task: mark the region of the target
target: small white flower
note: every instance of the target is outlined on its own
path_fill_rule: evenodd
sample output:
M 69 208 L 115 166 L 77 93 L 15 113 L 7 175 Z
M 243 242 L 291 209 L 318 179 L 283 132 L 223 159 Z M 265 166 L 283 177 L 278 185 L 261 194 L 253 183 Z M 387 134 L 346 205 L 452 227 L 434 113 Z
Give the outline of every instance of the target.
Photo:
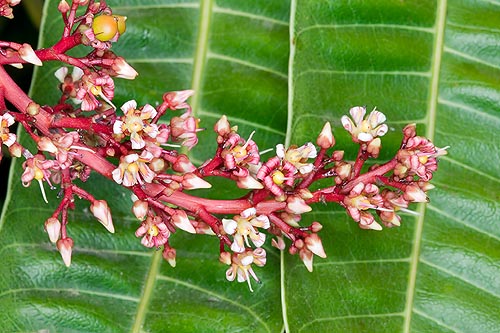
M 385 135 L 388 130 L 388 126 L 384 123 L 386 119 L 385 115 L 375 109 L 370 113 L 367 119 L 363 119 L 366 113 L 366 107 L 354 107 L 349 110 L 352 119 L 344 115 L 341 120 L 343 126 L 351 135 L 355 142 L 369 142 L 375 138 Z

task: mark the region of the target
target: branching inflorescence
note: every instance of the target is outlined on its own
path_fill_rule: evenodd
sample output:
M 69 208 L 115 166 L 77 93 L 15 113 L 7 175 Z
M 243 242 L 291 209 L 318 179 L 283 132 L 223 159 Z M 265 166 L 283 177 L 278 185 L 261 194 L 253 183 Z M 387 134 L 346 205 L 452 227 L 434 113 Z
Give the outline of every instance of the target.
M 11 156 L 25 159 L 21 181 L 24 186 L 29 186 L 34 179 L 38 182 L 45 202 L 45 182 L 52 188 L 60 187 L 63 199 L 44 225 L 51 242 L 55 243 L 66 266 L 71 264 L 73 241 L 68 235 L 68 210 L 74 208 L 74 196 L 89 200 L 91 212 L 109 232 L 115 233 L 110 210 L 105 200 L 99 200 L 75 184 L 75 180 L 86 181 L 94 170 L 132 192 L 132 212 L 140 222 L 136 235 L 144 246 L 162 249 L 164 258 L 174 267 L 176 263 L 176 250 L 169 245 L 170 236 L 178 229 L 191 233 L 216 235 L 220 241 L 220 261 L 230 266 L 226 273 L 227 280 L 247 281 L 251 290 L 250 278 L 259 281 L 251 265 L 262 266 L 266 264 L 266 252 L 262 247 L 270 235 L 272 245 L 283 251 L 286 247 L 285 238 L 290 242 L 288 252 L 298 254 L 310 272 L 313 268 L 313 256 L 326 257 L 318 232 L 323 228 L 319 221 L 305 227 L 299 224 L 303 214 L 312 210 L 311 203 L 337 202 L 364 229 L 381 230 L 382 226 L 376 221 L 372 212 L 376 212 L 379 221 L 387 227 L 399 226 L 401 219 L 397 212 L 405 211 L 411 202 L 427 202 L 426 192 L 433 187 L 429 182 L 437 168 L 437 157 L 446 154 L 446 150 L 437 148 L 427 139 L 417 135 L 415 124 L 404 127 L 401 146 L 395 157 L 381 165 L 374 165 L 362 172 L 366 159 L 378 157 L 381 146 L 381 138 L 388 130 L 384 114 L 374 109 L 367 116 L 365 107 L 353 107 L 340 121 L 360 148 L 356 160 L 352 162 L 345 160 L 343 151 L 333 149 L 335 142 L 329 122 L 325 124 L 315 143 L 286 147 L 278 143 L 273 157 L 263 161 L 256 143 L 250 138 L 244 139 L 223 115 L 215 125 L 217 148 L 213 157 L 198 167 L 192 164 L 188 156 L 180 152 L 179 147 L 193 148 L 197 144 L 198 122 L 186 100 L 195 92 L 188 90 L 166 93 L 157 107 L 148 104 L 140 106 L 132 99 L 117 109 L 112 101 L 114 96 L 114 78 L 134 79 L 138 73 L 123 59 L 110 51 L 111 43 L 117 41 L 125 31 L 125 17 L 114 15 L 104 1 L 75 0 L 70 4 L 62 0 L 58 7 L 65 25 L 61 39 L 51 47 L 35 50 L 29 45 L 0 41 L 0 144 L 7 146 Z M 24 62 L 41 66 L 45 61 L 59 61 L 74 68 L 62 67 L 54 73 L 60 83 L 61 99 L 53 106 L 40 106 L 23 93 L 3 69 L 4 64 L 21 67 Z M 210 188 L 211 184 L 204 179 L 210 175 L 234 180 L 238 187 L 249 190 L 245 196 L 231 200 L 212 200 L 187 194 L 191 189 Z M 31 152 L 16 141 L 16 136 L 8 130 L 16 121 L 23 127 L 37 145 L 37 152 Z M 1 0 L 0 14 L 9 18 L 12 14 L 11 7 L 20 1 Z M 72 57 L 66 53 L 81 44 L 92 50 L 84 57 Z M 159 122 L 167 112 L 175 115 L 165 122 Z M 328 186 L 312 190 L 320 179 Z M 10 102 L 16 110 L 7 110 L 6 101 Z

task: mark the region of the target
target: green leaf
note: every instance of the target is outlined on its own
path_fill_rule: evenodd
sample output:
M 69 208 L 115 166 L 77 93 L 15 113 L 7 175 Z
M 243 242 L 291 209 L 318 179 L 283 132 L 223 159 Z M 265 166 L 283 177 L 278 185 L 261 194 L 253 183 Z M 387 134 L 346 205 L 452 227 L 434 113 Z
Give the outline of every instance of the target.
M 292 2 L 293 38 L 290 78 L 292 85 L 289 109 L 293 111 L 289 134 L 292 142 L 302 142 L 321 129 L 322 121 L 328 120 L 340 128 L 339 118 L 353 105 L 376 107 L 387 115 L 391 131 L 383 141 L 386 159 L 397 149 L 401 128 L 409 122 L 415 122 L 420 133 L 429 137 L 439 146 L 450 145 L 449 155 L 443 159 L 433 183 L 438 188 L 430 192 L 431 204 L 415 208 L 422 214 L 418 217 L 404 216 L 402 227 L 381 232 L 361 231 L 342 213 L 327 206 L 317 207 L 312 217 L 326 225 L 321 232 L 328 260 L 317 260 L 313 274 L 305 273 L 296 258 L 285 256 L 283 281 L 288 314 L 286 327 L 289 332 L 327 331 L 336 332 L 497 332 L 500 325 L 498 314 L 500 291 L 499 203 L 500 181 L 499 157 L 496 146 L 500 140 L 500 57 L 498 52 L 500 12 L 499 3 L 484 1 L 300 1 Z M 345 133 L 335 132 L 339 149 L 350 146 Z
M 5 262 L 0 267 L 0 320 L 3 331 L 140 332 L 280 332 L 285 328 L 287 332 L 497 332 L 500 322 L 496 309 L 500 308 L 500 238 L 499 223 L 500 163 L 496 145 L 500 142 L 500 57 L 497 50 L 500 42 L 500 6 L 495 1 L 347 1 L 220 0 L 216 1 L 109 0 L 114 13 L 128 16 L 126 33 L 112 50 L 125 58 L 141 73 L 135 81 L 116 80 L 116 106 L 134 97 L 139 104 L 159 102 L 165 91 L 193 88 L 198 92 L 191 101 L 205 131 L 200 137 L 200 144 L 191 152 L 196 161 L 203 162 L 215 149 L 212 125 L 224 113 L 244 136 L 256 130 L 254 138 L 262 150 L 281 142 L 301 144 L 313 140 L 326 120 L 332 122 L 338 148 L 354 159 L 356 148 L 340 125 L 340 117 L 356 104 L 376 107 L 387 115 L 390 132 L 384 137 L 381 160 L 387 160 L 398 150 L 402 127 L 415 121 L 420 134 L 432 138 L 437 146 L 451 146 L 433 181 L 437 188 L 430 192 L 431 204 L 411 207 L 421 213 L 420 217 L 404 216 L 402 226 L 380 232 L 361 230 L 337 205 L 315 205 L 312 213 L 304 216 L 304 224 L 319 220 L 325 228 L 320 232 L 328 259 L 315 258 L 314 272 L 309 274 L 298 257 L 268 249 L 268 263 L 255 271 L 263 283 L 250 293 L 246 285 L 225 280 L 226 267 L 218 262 L 218 241 L 212 237 L 175 234 L 171 243 L 177 250 L 177 268 L 171 268 L 156 251 L 143 248 L 133 232 L 139 225 L 130 212 L 129 194 L 108 180 L 95 175 L 83 186 L 98 198 L 109 200 L 117 232 L 111 236 L 90 214 L 86 203 L 78 201 L 70 217 L 69 234 L 75 241 L 72 265 L 67 269 L 43 230 L 43 223 L 57 205 L 57 190 L 49 192 L 49 205 L 43 203 L 36 182 L 26 189 L 20 185 L 21 161 L 15 162 L 10 175 L 9 194 L 0 223 L 0 247 Z M 55 65 L 46 64 L 36 72 L 31 95 L 40 104 L 53 104 L 57 97 Z M 56 42 L 61 27 L 56 0 L 46 1 L 41 46 Z M 234 197 L 234 188 L 222 182 L 209 194 L 221 197 Z

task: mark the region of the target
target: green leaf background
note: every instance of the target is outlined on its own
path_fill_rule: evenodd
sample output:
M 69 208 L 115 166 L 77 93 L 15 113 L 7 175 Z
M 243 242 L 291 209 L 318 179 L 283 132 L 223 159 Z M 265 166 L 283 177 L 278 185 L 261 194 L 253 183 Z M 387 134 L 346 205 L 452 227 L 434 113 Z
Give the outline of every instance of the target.
M 225 267 L 218 262 L 218 241 L 210 237 L 175 234 L 171 243 L 179 251 L 175 270 L 161 259 L 161 253 L 143 248 L 133 234 L 138 224 L 130 212 L 129 194 L 97 175 L 82 186 L 110 202 L 117 232 L 112 236 L 93 219 L 85 203 L 77 201 L 75 211 L 71 213 L 69 231 L 75 242 L 73 264 L 67 269 L 43 230 L 43 223 L 57 205 L 57 191 L 51 191 L 48 205 L 43 203 L 36 183 L 24 189 L 19 181 L 22 161 L 14 162 L 10 175 L 9 192 L 0 224 L 0 321 L 3 332 L 270 332 L 498 332 L 500 328 L 500 180 L 500 51 L 500 3 L 494 0 L 382 1 L 342 0 L 263 0 L 251 1 L 229 0 L 178 1 L 162 0 L 108 0 L 115 13 L 128 16 L 127 32 L 112 49 L 127 59 L 141 75 L 134 81 L 116 80 L 116 105 L 135 98 L 140 104 L 160 102 L 163 92 L 192 88 L 198 92 L 191 102 L 205 130 L 190 156 L 201 163 L 215 150 L 213 124 L 224 113 L 244 137 L 256 129 L 254 138 L 262 150 L 283 142 L 300 144 L 314 139 L 325 121 L 331 121 L 338 146 L 352 159 L 357 151 L 341 128 L 340 117 L 356 104 L 376 107 L 387 115 L 390 130 L 384 139 L 381 160 L 387 160 L 396 152 L 404 125 L 412 122 L 439 147 L 450 145 L 449 156 L 442 157 L 429 204 L 411 207 L 422 215 L 403 217 L 403 226 L 378 232 L 362 230 L 335 205 L 316 205 L 303 223 L 318 220 L 324 225 L 321 235 L 328 259 L 315 258 L 314 273 L 308 272 L 297 257 L 268 248 L 268 265 L 255 271 L 263 282 L 250 294 L 246 285 L 225 281 Z M 40 103 L 54 103 L 57 94 L 54 65 L 47 64 L 37 70 L 31 96 Z M 46 1 L 40 46 L 53 44 L 61 30 L 56 0 Z M 215 183 L 215 189 L 198 194 L 226 198 L 235 196 L 234 187 L 226 183 Z

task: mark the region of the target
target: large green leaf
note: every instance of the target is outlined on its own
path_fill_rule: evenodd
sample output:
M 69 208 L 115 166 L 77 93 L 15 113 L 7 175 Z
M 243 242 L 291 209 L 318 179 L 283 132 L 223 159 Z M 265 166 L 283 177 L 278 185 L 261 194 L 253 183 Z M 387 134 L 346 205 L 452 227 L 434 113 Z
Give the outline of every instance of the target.
M 450 155 L 442 160 L 439 172 L 433 182 L 438 188 L 430 193 L 431 203 L 418 209 L 421 214 L 418 218 L 405 217 L 403 227 L 378 233 L 361 231 L 342 213 L 332 212 L 330 207 L 320 207 L 313 217 L 324 222 L 323 239 L 329 257 L 316 265 L 314 274 L 306 274 L 294 258 L 286 257 L 284 281 L 289 331 L 390 332 L 497 332 L 500 328 L 498 313 L 500 302 L 500 271 L 499 156 L 496 145 L 500 142 L 500 57 L 498 51 L 500 39 L 500 7 L 498 3 L 473 1 L 304 1 L 292 2 L 293 33 L 292 64 L 289 74 L 293 84 L 290 92 L 292 119 L 289 134 L 294 142 L 304 140 L 321 126 L 321 120 L 329 120 L 339 126 L 339 116 L 352 105 L 376 106 L 386 114 L 394 131 L 388 135 L 393 141 L 385 144 L 387 158 L 393 152 L 402 127 L 408 122 L 417 122 L 417 128 L 441 146 L 450 145 Z M 337 145 L 348 146 L 347 137 L 338 131 Z
M 499 44 L 500 6 L 493 1 L 344 1 L 221 0 L 215 1 L 110 0 L 115 12 L 129 16 L 127 32 L 112 50 L 126 57 L 141 74 L 134 82 L 117 81 L 117 105 L 134 97 L 140 104 L 160 101 L 163 91 L 195 88 L 198 92 L 192 103 L 204 126 L 209 129 L 221 114 L 226 114 L 244 136 L 256 129 L 255 139 L 260 147 L 271 147 L 280 142 L 300 143 L 313 139 L 326 119 L 334 125 L 338 149 L 346 149 L 349 156 L 355 156 L 355 148 L 340 127 L 339 117 L 354 105 L 376 106 L 387 115 L 391 131 L 385 136 L 382 158 L 388 159 L 397 150 L 401 127 L 415 121 L 420 132 L 434 139 L 438 146 L 450 145 L 450 155 L 442 160 L 429 205 L 414 207 L 422 214 L 417 218 L 405 215 L 402 227 L 377 232 L 360 230 L 338 207 L 317 205 L 304 222 L 319 221 L 325 226 L 321 232 L 328 259 L 316 259 L 314 273 L 308 273 L 297 257 L 269 250 L 268 264 L 256 272 L 263 281 L 252 295 L 245 285 L 225 281 L 225 267 L 217 262 L 218 242 L 206 236 L 174 235 L 172 243 L 178 250 L 178 265 L 174 270 L 160 258 L 162 254 L 143 249 L 133 234 L 137 224 L 130 214 L 129 195 L 107 180 L 96 176 L 83 186 L 111 203 L 117 232 L 110 236 L 90 215 L 86 204 L 77 202 L 68 231 L 75 240 L 73 264 L 67 269 L 43 231 L 43 223 L 58 203 L 54 190 L 45 206 L 35 185 L 24 189 L 19 182 L 22 161 L 16 161 L 11 172 L 9 198 L 1 219 L 0 247 L 5 262 L 0 268 L 0 319 L 3 331 L 141 332 L 215 332 L 226 331 L 309 332 L 497 332 L 500 326 L 497 310 L 500 306 L 499 156 L 495 147 L 500 141 L 500 57 L 497 50 Z M 52 103 L 57 95 L 54 67 L 46 65 L 37 72 L 31 95 L 40 103 Z M 61 28 L 55 8 L 58 0 L 47 1 L 41 45 L 53 43 Z M 202 162 L 215 147 L 213 134 L 208 129 L 191 155 Z M 221 183 L 210 195 L 229 197 L 234 189 Z

